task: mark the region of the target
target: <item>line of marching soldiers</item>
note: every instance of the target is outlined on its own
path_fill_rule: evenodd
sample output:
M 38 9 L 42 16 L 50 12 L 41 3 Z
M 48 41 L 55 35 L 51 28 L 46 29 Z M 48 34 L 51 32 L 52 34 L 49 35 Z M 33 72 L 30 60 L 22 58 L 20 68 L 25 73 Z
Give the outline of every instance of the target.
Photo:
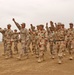
M 67 51 L 69 54 L 69 59 L 71 60 L 73 59 L 74 47 L 74 34 L 73 23 L 69 23 L 70 27 L 67 29 L 65 29 L 64 24 L 60 23 L 58 23 L 56 24 L 55 22 L 55 27 L 52 21 L 50 21 L 50 27 L 48 27 L 48 23 L 46 23 L 46 30 L 44 29 L 44 25 L 40 24 L 41 25 L 37 25 L 37 29 L 35 29 L 35 28 L 31 23 L 31 27 L 30 29 L 26 29 L 26 25 L 27 24 L 23 23 L 21 25 L 15 21 L 14 17 L 13 19 L 12 19 L 15 24 L 19 30 L 19 32 L 17 32 L 16 28 L 13 32 L 11 29 L 11 25 L 9 24 L 8 23 L 7 28 L 3 28 L 5 29 L 0 28 L 0 32 L 2 33 L 3 37 L 4 50 L 4 54 L 6 59 L 11 58 L 13 57 L 12 46 L 12 42 L 14 42 L 14 52 L 18 54 L 19 54 L 18 59 L 22 59 L 22 57 L 26 56 L 24 57 L 29 58 L 29 52 L 31 52 L 30 44 L 31 45 L 32 43 L 32 51 L 34 55 L 38 58 L 38 62 L 40 62 L 44 61 L 44 56 L 47 50 L 48 50 L 47 47 L 47 43 L 49 46 L 50 52 L 52 60 L 53 59 L 54 59 L 57 54 L 58 58 L 58 63 L 60 64 L 62 63 L 62 59 L 63 57 L 66 53 Z M 21 50 L 18 50 L 18 45 L 19 41 L 21 44 Z

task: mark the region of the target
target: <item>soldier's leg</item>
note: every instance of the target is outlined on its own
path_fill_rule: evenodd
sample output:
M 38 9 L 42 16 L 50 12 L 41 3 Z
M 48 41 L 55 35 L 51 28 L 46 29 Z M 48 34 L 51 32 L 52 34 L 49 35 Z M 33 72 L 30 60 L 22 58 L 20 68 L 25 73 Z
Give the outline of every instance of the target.
M 4 53 L 1 55 L 5 56 L 6 52 L 6 42 L 3 42 L 4 49 Z
M 44 49 L 45 49 L 44 45 L 41 45 L 39 48 L 40 52 L 39 50 L 39 57 L 38 62 L 40 62 L 44 61 Z
M 28 43 L 27 41 L 25 44 L 24 51 L 24 53 L 27 59 L 28 57 L 29 59 L 28 50 L 28 46 L 29 48 Z
M 33 48 L 32 48 L 34 55 L 36 53 L 35 50 L 36 49 L 35 46 L 35 42 L 33 42 Z
M 10 42 L 9 47 L 9 55 L 11 59 L 13 56 L 12 50 L 12 46 Z
M 44 61 L 44 51 L 42 49 L 39 53 L 38 63 L 39 61 L 39 63 L 43 61 Z
M 18 53 L 18 42 L 15 41 L 14 44 L 14 52 Z
M 54 53 L 53 42 L 50 42 L 50 50 L 51 58 L 54 59 Z
M 63 47 L 61 42 L 59 40 L 58 45 L 59 47 L 58 48 L 59 52 L 58 50 L 58 63 L 61 64 L 62 62 L 63 53 L 62 52 L 63 48 L 61 47 Z
M 12 56 L 12 54 L 11 43 L 7 42 L 6 47 L 6 57 L 4 58 L 11 58 Z
M 21 59 L 24 53 L 24 45 L 25 45 L 23 41 L 21 41 L 21 49 L 19 51 L 19 56 L 16 58 Z
M 69 59 L 72 60 L 73 59 L 72 55 L 72 51 L 71 47 L 67 48 L 69 49 Z
M 62 53 L 59 53 L 58 56 L 58 63 L 61 64 L 62 62 Z
M 35 45 L 36 51 L 36 56 L 38 59 L 39 55 L 39 49 L 38 40 Z

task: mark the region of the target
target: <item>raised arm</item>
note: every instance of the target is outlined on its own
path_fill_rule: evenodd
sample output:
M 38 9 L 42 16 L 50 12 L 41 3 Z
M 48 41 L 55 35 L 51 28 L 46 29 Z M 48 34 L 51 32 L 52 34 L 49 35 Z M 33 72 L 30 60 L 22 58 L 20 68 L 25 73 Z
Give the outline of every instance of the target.
M 33 31 L 35 30 L 35 27 L 31 24 L 30 24 L 32 32 Z
M 16 22 L 14 18 L 12 19 L 15 24 L 20 31 L 21 27 L 19 24 L 19 23 Z
M 4 34 L 2 33 L 6 32 L 1 28 L 0 29 L 0 33 Z

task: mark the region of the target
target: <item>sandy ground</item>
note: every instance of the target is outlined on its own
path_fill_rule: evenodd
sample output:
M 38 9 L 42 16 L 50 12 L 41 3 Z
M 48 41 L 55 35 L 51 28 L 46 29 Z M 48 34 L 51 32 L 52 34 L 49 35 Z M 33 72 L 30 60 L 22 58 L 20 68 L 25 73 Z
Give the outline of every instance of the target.
M 13 58 L 9 59 L 5 59 L 3 55 L 2 57 L 3 50 L 3 46 L 4 45 L 0 44 L 0 75 L 74 75 L 74 60 L 70 60 L 68 59 L 68 55 L 63 58 L 63 63 L 62 64 L 58 64 L 57 61 L 57 56 L 53 61 L 50 57 L 49 50 L 45 53 L 45 61 L 41 63 L 39 63 L 37 62 L 37 58 L 34 57 L 36 56 L 29 54 L 29 59 L 23 59 L 20 61 L 19 59 L 18 61 L 16 57 L 19 55 L 14 55 Z M 20 50 L 20 45 L 19 48 Z

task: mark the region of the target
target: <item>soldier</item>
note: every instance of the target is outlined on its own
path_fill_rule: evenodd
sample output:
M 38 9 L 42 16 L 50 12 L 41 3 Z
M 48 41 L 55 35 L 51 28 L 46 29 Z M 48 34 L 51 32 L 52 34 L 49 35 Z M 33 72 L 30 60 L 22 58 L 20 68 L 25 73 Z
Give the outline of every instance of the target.
M 0 28 L 0 32 L 2 33 L 3 37 L 2 38 L 4 49 L 4 53 L 1 55 L 5 55 L 6 51 L 6 37 L 5 33 L 7 29 L 5 27 L 4 29 Z
M 31 35 L 31 38 L 32 42 L 31 40 L 32 44 L 32 50 L 33 54 L 36 54 L 36 31 L 34 25 L 33 27 L 34 29 L 32 31 L 32 27 L 30 31 Z
M 58 25 L 57 35 L 56 33 L 57 37 L 57 49 L 58 59 L 58 63 L 61 64 L 62 62 L 63 52 L 65 49 L 65 38 L 64 31 L 65 30 L 61 29 L 61 24 Z
M 14 47 L 14 52 L 17 53 L 18 53 L 18 46 L 19 34 L 18 34 L 16 29 L 15 28 L 13 35 Z
M 7 29 L 5 33 L 6 39 L 5 38 L 6 42 L 6 51 L 5 55 L 6 57 L 4 58 L 11 58 L 12 56 L 12 48 L 11 50 L 12 46 L 12 41 L 13 31 L 11 29 L 11 25 L 9 23 L 7 26 Z
M 45 30 L 42 28 L 45 26 L 41 25 L 40 24 L 39 29 L 40 30 L 38 34 L 38 38 L 39 42 L 38 40 L 39 50 L 39 56 L 38 61 L 39 63 L 43 61 L 44 60 L 44 56 L 45 44 L 45 39 L 46 41 L 45 34 L 46 33 Z
M 73 23 L 69 23 L 70 27 L 67 31 L 67 48 L 69 52 L 70 56 L 69 59 L 72 60 L 73 59 L 72 54 L 72 50 L 73 44 L 72 46 L 73 42 L 72 42 L 74 39 L 74 34 Z
M 38 37 L 39 30 L 40 32 L 39 25 L 37 25 L 36 36 L 36 41 L 35 46 L 36 44 L 36 56 L 38 59 L 39 55 L 39 44 L 38 46 L 39 42 Z
M 46 23 L 46 38 L 47 36 L 47 39 L 50 34 L 50 28 L 48 27 L 48 23 Z M 45 45 L 47 45 L 45 47 L 45 51 L 47 51 L 47 46 L 49 42 L 48 43 L 48 39 Z
M 27 35 L 27 42 L 26 40 L 27 44 L 26 42 L 26 48 L 28 52 L 32 52 L 31 51 L 30 45 L 32 40 L 31 41 L 31 36 L 30 29 L 26 31 L 28 32 Z
M 27 25 L 24 23 L 22 23 L 21 26 L 16 22 L 14 18 L 13 17 L 13 21 L 17 27 L 20 31 L 20 39 L 22 50 L 21 48 L 20 54 L 18 58 L 19 59 L 21 59 L 22 55 L 23 57 L 25 53 L 26 57 L 27 59 L 28 57 L 28 52 L 27 47 L 27 43 L 28 31 L 25 27 Z

